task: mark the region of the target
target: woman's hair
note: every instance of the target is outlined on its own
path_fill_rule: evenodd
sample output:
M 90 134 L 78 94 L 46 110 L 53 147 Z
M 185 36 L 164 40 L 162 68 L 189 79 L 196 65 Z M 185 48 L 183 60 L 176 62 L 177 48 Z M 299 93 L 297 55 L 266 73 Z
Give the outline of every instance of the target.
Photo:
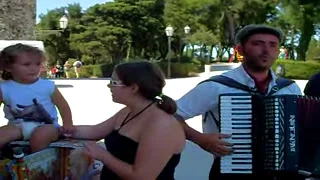
M 38 56 L 42 59 L 45 59 L 45 56 L 43 51 L 36 47 L 31 46 L 19 43 L 18 44 L 12 45 L 5 48 L 1 51 L 0 56 L 0 66 L 1 78 L 4 80 L 8 80 L 12 79 L 12 76 L 10 72 L 6 71 L 12 64 L 14 64 L 18 57 L 20 55 L 23 53 L 29 53 L 34 54 Z
M 139 91 L 141 95 L 147 99 L 157 101 L 159 108 L 170 114 L 175 114 L 177 107 L 175 101 L 171 98 L 167 96 L 162 94 L 162 90 L 165 85 L 165 79 L 163 74 L 160 68 L 156 65 L 152 63 L 145 61 L 141 61 L 139 62 L 134 62 L 124 63 L 120 64 L 115 67 L 115 71 L 117 75 L 124 85 L 130 85 L 135 84 L 139 87 Z

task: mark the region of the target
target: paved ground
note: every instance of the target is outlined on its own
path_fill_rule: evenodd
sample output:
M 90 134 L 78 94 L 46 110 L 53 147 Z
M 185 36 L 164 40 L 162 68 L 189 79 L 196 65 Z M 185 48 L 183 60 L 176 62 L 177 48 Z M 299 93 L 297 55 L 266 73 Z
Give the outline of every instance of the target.
M 110 92 L 107 86 L 108 80 L 99 79 L 101 80 L 55 80 L 56 84 L 60 86 L 61 91 L 69 103 L 73 113 L 73 117 L 75 124 L 79 125 L 82 124 L 97 124 L 107 119 L 123 107 L 122 105 L 113 103 L 111 99 Z M 176 180 L 204 180 L 208 179 L 208 173 L 212 160 L 211 155 L 205 152 L 193 143 L 188 142 L 182 156 L 182 158 L 176 172 Z M 174 99 L 177 99 L 194 87 L 197 83 L 214 74 L 215 73 L 203 74 L 199 77 L 176 79 L 167 80 L 167 84 L 164 90 L 164 94 L 170 96 Z M 202 130 L 200 117 L 196 117 L 187 121 L 189 125 L 201 132 Z M 2 117 L 4 117 L 1 106 L 0 116 L 1 118 L 0 125 L 6 124 L 8 122 Z M 297 81 L 297 82 L 301 89 L 304 89 L 306 81 Z

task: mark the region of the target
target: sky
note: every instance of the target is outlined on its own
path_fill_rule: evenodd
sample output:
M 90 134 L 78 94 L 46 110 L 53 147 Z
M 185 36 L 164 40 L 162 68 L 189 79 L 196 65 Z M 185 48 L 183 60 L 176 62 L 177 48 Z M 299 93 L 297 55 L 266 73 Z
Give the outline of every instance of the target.
M 111 0 L 37 0 L 37 22 L 39 22 L 39 15 L 41 14 L 45 14 L 50 10 L 69 5 L 67 4 L 79 3 L 80 5 L 84 10 L 98 3 L 104 3 L 109 1 Z

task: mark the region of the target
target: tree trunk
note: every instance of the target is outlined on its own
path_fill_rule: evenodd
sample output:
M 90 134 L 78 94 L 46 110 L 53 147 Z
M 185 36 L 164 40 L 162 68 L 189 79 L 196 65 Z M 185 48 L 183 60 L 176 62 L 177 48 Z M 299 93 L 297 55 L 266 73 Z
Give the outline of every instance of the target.
M 117 51 L 113 53 L 112 56 L 112 61 L 114 64 L 118 64 L 122 61 L 123 57 L 123 56 L 122 52 Z
M 194 57 L 195 48 L 194 50 L 194 44 L 192 44 L 191 58 L 193 59 Z
M 294 52 L 295 48 L 293 47 L 295 47 L 294 43 L 295 35 L 296 31 L 295 33 L 295 27 L 293 26 L 291 30 L 291 39 L 290 46 L 288 50 L 289 52 L 288 51 L 289 55 L 289 59 L 294 60 L 295 60 Z
M 214 45 L 211 45 L 210 48 L 210 53 L 209 57 L 210 55 L 210 61 L 212 59 L 213 49 L 214 49 Z
M 145 56 L 145 48 L 142 48 L 141 50 L 140 57 L 144 58 Z
M 315 29 L 313 20 L 309 17 L 308 17 L 310 14 L 310 12 L 306 10 L 303 13 L 304 20 L 303 22 L 303 26 L 301 30 L 301 36 L 299 41 L 299 45 L 297 49 L 297 53 L 298 55 L 297 59 L 305 61 L 306 59 L 306 53 L 308 49 L 309 44 L 312 36 L 313 36 L 315 32 L 314 29 Z
M 131 43 L 129 43 L 128 46 L 127 52 L 126 61 L 128 61 L 130 57 L 131 51 Z
M 231 46 L 234 44 L 235 30 L 235 20 L 231 13 L 228 13 L 227 15 L 228 31 L 229 35 L 228 37 L 230 38 L 228 39 Z
M 178 40 L 179 44 L 179 49 L 178 58 L 178 62 L 182 61 L 181 60 L 181 58 L 183 51 L 182 47 L 183 47 L 182 41 L 181 38 L 177 38 L 180 40 Z
M 219 42 L 218 45 L 218 51 L 217 55 L 217 59 L 220 63 L 222 61 L 223 53 L 223 47 L 221 42 Z

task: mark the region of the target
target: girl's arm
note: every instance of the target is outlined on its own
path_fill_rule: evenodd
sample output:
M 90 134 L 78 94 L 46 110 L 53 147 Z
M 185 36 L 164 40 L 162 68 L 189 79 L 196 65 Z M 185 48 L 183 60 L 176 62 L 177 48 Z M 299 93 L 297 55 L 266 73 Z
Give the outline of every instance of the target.
M 61 116 L 63 122 L 63 126 L 72 126 L 73 124 L 72 115 L 70 107 L 65 99 L 56 86 L 55 89 L 53 93 L 52 98 L 53 102 L 57 107 Z

